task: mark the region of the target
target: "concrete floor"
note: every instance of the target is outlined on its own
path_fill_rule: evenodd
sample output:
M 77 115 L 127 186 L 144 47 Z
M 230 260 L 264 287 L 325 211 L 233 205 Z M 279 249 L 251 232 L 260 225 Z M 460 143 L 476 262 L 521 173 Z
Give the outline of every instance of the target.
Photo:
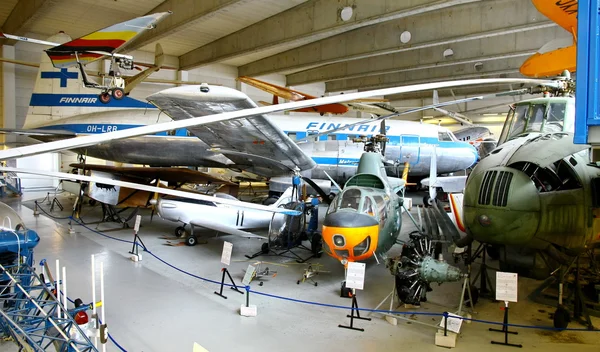
M 22 198 L 2 199 L 19 212 L 28 226 L 37 231 L 42 239 L 35 252 L 37 262 L 45 257 L 52 265 L 57 258 L 67 269 L 70 298 L 80 297 L 86 302 L 91 301 L 90 254 L 104 262 L 106 286 L 106 311 L 109 330 L 118 343 L 129 351 L 191 351 L 193 343 L 197 342 L 209 351 L 298 351 L 317 350 L 340 351 L 384 351 L 415 348 L 421 351 L 441 350 L 434 343 L 435 329 L 413 322 L 437 323 L 441 319 L 428 316 L 411 316 L 412 321 L 399 321 L 398 326 L 389 325 L 380 315 L 373 314 L 373 321 L 357 321 L 355 325 L 366 329 L 363 333 L 338 328 L 338 324 L 347 324 L 349 311 L 300 303 L 252 294 L 249 302 L 258 306 L 258 317 L 241 317 L 238 312 L 245 296 L 226 289 L 227 300 L 212 294 L 219 286 L 196 279 L 172 268 L 143 252 L 143 261 L 135 263 L 129 260 L 131 245 L 103 237 L 81 226 L 74 226 L 75 234 L 69 234 L 67 220 L 55 221 L 43 215 L 34 218 L 29 199 L 39 195 L 27 194 Z M 238 284 L 248 264 L 258 260 L 268 261 L 267 266 L 279 273 L 261 286 L 256 282 L 251 283 L 253 290 L 296 299 L 348 306 L 352 301 L 339 297 L 339 289 L 343 276 L 343 267 L 331 257 L 312 259 L 310 263 L 321 263 L 328 272 L 316 278 L 320 285 L 296 284 L 305 267 L 289 259 L 274 257 L 260 257 L 250 262 L 243 256 L 259 250 L 261 242 L 232 236 L 215 237 L 212 233 L 204 233 L 207 245 L 168 247 L 160 236 L 171 236 L 176 225 L 156 217 L 150 222 L 149 212 L 144 212 L 140 236 L 152 253 L 173 265 L 192 274 L 219 281 L 221 276 L 220 256 L 224 240 L 233 242 L 233 257 L 229 269 Z M 517 336 L 510 336 L 511 342 L 523 344 L 525 349 L 596 351 L 600 350 L 600 332 L 557 332 L 519 328 Z M 520 278 L 519 303 L 511 304 L 511 323 L 551 327 L 552 322 L 548 314 L 555 309 L 530 302 L 525 298 L 540 282 Z M 364 291 L 357 294 L 359 307 L 373 308 L 392 290 L 393 278 L 384 266 L 369 260 Z M 510 347 L 491 345 L 490 340 L 500 341 L 504 336 L 487 330 L 491 325 L 474 323 L 463 325 L 457 344 L 457 351 L 472 351 L 484 348 L 489 351 L 503 351 Z M 461 283 L 450 283 L 435 287 L 418 311 L 427 312 L 454 311 L 459 300 Z M 501 303 L 482 300 L 476 307 L 474 318 L 499 322 L 502 318 Z M 99 209 L 86 207 L 82 216 L 86 222 L 98 219 Z M 133 240 L 133 230 L 119 230 L 107 234 L 125 240 Z M 406 236 L 412 227 L 405 215 L 402 234 Z M 13 350 L 13 344 L 0 342 L 0 351 Z M 67 210 L 73 198 L 60 197 Z M 400 253 L 397 245 L 391 250 L 390 255 Z M 101 224 L 100 229 L 115 228 L 110 224 Z M 107 351 L 118 351 L 114 345 L 109 344 Z M 64 215 L 68 212 L 53 212 L 53 215 Z M 600 319 L 594 319 L 595 325 L 600 327 Z M 575 323 L 569 327 L 581 327 Z

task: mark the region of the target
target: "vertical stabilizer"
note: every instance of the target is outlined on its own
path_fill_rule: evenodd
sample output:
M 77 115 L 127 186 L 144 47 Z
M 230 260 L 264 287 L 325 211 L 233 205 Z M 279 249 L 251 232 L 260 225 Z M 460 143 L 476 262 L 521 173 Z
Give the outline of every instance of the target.
M 112 99 L 108 104 L 102 104 L 98 98 L 100 90 L 96 89 L 85 88 L 81 80 L 81 75 L 76 67 L 64 68 L 55 68 L 46 53 L 40 50 L 41 60 L 24 125 L 23 128 L 35 128 L 70 116 L 114 109 L 141 108 L 154 108 L 153 105 L 126 96 L 121 100 Z M 70 37 L 63 33 L 58 33 L 47 40 L 51 42 L 62 43 L 71 41 Z M 103 61 L 98 61 L 94 67 L 97 72 Z M 46 49 L 41 45 L 40 49 Z

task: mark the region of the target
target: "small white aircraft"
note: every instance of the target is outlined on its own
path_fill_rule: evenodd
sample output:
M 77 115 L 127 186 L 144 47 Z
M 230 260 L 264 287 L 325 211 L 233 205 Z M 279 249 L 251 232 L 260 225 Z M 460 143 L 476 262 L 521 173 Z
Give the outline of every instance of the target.
M 249 209 L 243 206 L 235 206 L 228 204 L 221 204 L 214 201 L 201 200 L 170 196 L 150 200 L 151 204 L 156 205 L 156 210 L 161 218 L 183 224 L 175 229 L 175 236 L 183 237 L 185 233 L 185 226 L 190 225 L 190 234 L 186 236 L 185 243 L 190 246 L 194 246 L 198 241 L 194 231 L 194 227 L 201 227 L 224 233 L 250 238 L 268 239 L 267 238 L 244 230 L 255 229 L 264 229 L 268 228 L 272 218 L 272 213 L 263 211 Z M 268 207 L 276 208 L 292 200 L 292 188 L 290 187 L 276 202 Z M 224 193 L 216 193 L 213 198 L 227 199 L 238 201 L 235 197 Z

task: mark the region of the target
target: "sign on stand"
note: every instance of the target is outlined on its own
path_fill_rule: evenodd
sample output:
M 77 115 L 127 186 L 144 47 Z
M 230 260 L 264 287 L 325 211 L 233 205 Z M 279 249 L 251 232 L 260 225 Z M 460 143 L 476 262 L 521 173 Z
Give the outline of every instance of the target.
M 221 259 L 221 263 L 222 263 L 229 266 L 230 264 L 233 244 L 230 242 L 225 241 L 223 244 L 223 247 Z
M 347 288 L 363 290 L 364 286 L 365 273 L 366 263 L 349 262 L 348 265 L 346 275 L 346 286 Z
M 461 316 L 456 314 L 448 313 L 447 324 L 447 330 L 455 333 L 458 334 L 460 333 L 460 330 L 463 320 Z M 445 318 L 441 318 L 443 319 L 441 321 L 439 325 L 443 330 L 445 323 Z
M 139 232 L 139 230 L 141 222 L 141 215 L 137 215 L 136 218 L 136 219 L 134 227 L 134 232 L 137 233 Z
M 518 294 L 518 276 L 516 273 L 502 272 L 496 272 L 496 301 L 517 302 Z
M 247 286 L 250 285 L 251 282 L 254 276 L 256 271 L 256 267 L 254 265 L 250 264 L 249 264 L 244 276 L 242 280 L 242 284 Z

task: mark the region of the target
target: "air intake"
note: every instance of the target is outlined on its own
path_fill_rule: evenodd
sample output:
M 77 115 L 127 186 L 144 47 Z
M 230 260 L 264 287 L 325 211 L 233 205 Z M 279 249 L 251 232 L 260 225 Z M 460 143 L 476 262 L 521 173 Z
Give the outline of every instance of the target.
M 492 204 L 495 206 L 506 207 L 507 203 L 508 196 L 510 185 L 513 175 L 511 172 L 505 171 L 501 171 L 495 185 L 494 190 L 494 196 Z
M 498 171 L 487 171 L 484 176 L 482 184 L 479 195 L 478 203 L 482 205 L 489 205 L 491 200 L 492 188 L 496 178 Z
M 490 205 L 490 203 L 495 206 L 504 207 L 507 205 L 508 195 L 510 188 L 510 184 L 512 180 L 513 174 L 507 171 L 499 171 L 501 172 L 495 171 L 487 171 L 484 176 L 479 194 L 478 203 L 482 205 Z

